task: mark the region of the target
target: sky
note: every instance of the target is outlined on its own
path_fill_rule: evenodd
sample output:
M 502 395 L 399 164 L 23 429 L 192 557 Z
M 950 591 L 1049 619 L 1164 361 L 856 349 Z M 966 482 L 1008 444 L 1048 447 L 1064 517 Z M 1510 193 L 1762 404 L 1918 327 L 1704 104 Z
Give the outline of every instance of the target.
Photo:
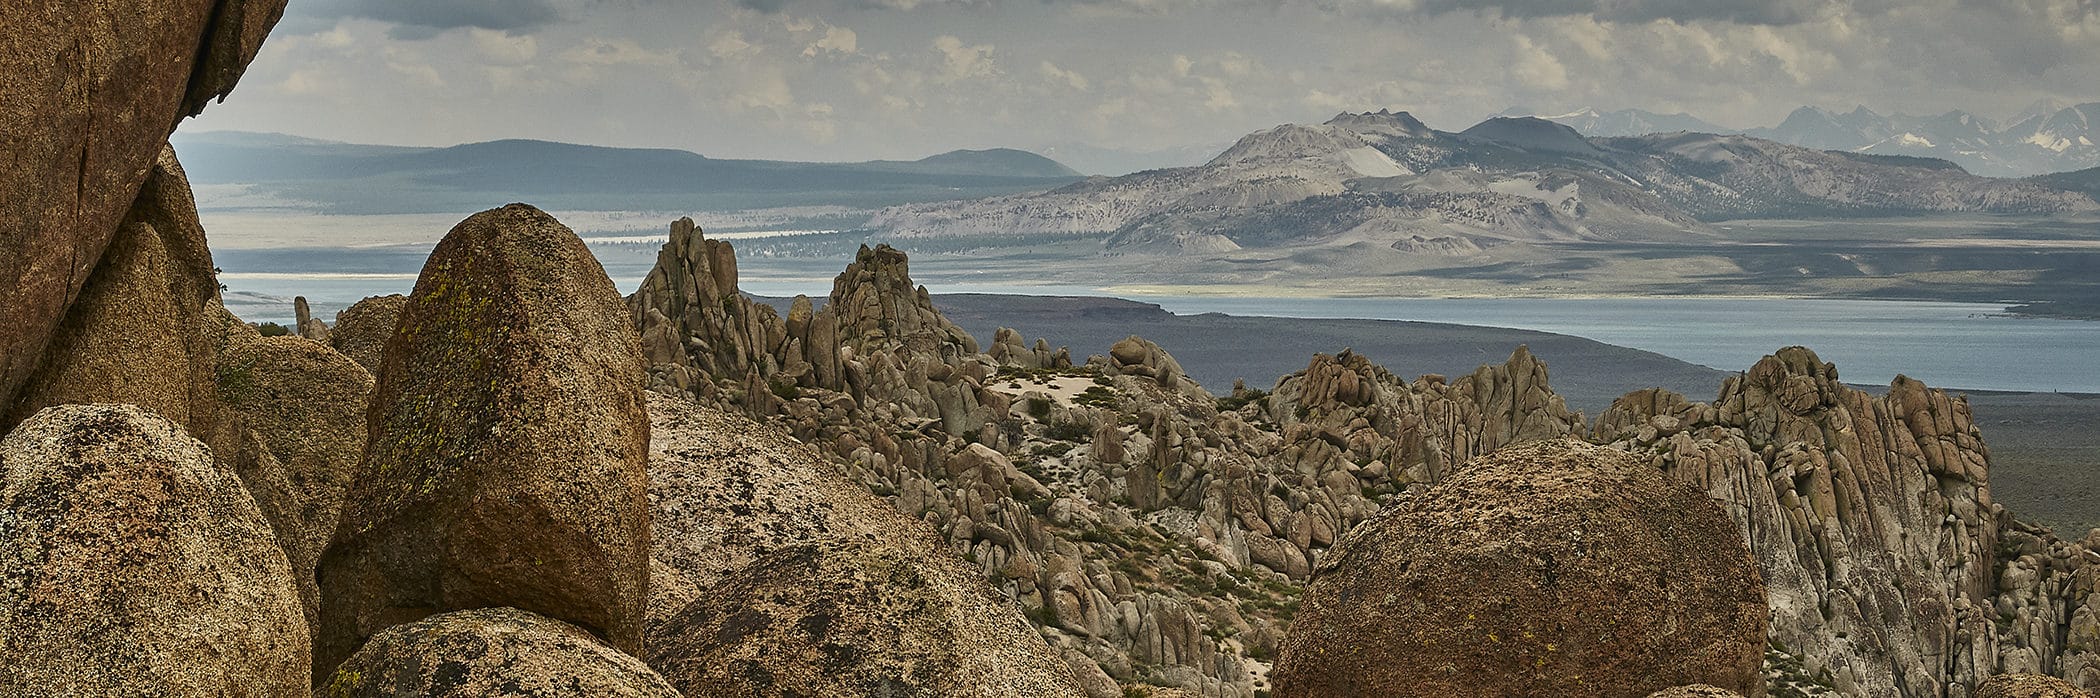
M 362 143 L 441 145 L 509 138 L 690 150 L 711 156 L 833 161 L 914 158 L 958 148 L 1017 147 L 1041 152 L 1088 148 L 1133 152 L 1220 148 L 1245 133 L 1282 123 L 1322 121 L 1342 111 L 1407 110 L 1440 129 L 1458 130 L 1515 105 L 1552 113 L 1588 106 L 1686 113 L 1732 128 L 1774 125 L 1799 105 L 1931 115 L 1957 109 L 2003 120 L 2039 99 L 2100 102 L 2100 0 L 916 0 L 292 0 L 285 17 L 230 97 L 184 129 L 263 131 Z

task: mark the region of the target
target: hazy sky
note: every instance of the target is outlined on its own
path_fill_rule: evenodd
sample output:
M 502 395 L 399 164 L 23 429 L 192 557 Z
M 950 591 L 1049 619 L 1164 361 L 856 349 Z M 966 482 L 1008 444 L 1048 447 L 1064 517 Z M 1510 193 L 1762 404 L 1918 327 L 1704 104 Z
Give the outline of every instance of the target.
M 1407 109 L 1437 128 L 1456 130 L 1515 104 L 1550 112 L 1586 106 L 1684 111 L 1730 127 L 1772 125 L 1799 104 L 1932 114 L 1958 108 L 2001 119 L 2042 97 L 2100 102 L 2100 1 L 2086 0 L 1087 0 L 292 0 L 289 12 L 232 96 L 183 128 L 261 130 L 348 141 L 429 145 L 518 137 L 613 145 L 678 147 L 716 156 L 836 160 L 915 157 L 961 147 L 1088 145 L 1137 150 L 1219 143 L 1276 123 L 1323 120 L 1340 111 Z

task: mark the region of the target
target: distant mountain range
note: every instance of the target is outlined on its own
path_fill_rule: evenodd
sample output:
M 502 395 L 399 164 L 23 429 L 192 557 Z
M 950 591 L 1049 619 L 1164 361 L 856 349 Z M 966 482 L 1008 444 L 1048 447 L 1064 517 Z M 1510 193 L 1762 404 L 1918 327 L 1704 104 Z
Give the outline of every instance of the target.
M 199 185 L 242 185 L 264 199 L 336 213 L 405 213 L 469 211 L 523 199 L 551 209 L 679 211 L 821 205 L 868 207 L 1046 189 L 1081 178 L 1077 172 L 1041 155 L 1011 149 L 959 150 L 912 161 L 818 163 L 710 158 L 682 150 L 617 148 L 528 140 L 503 140 L 437 148 L 353 144 L 248 132 L 178 133 L 171 139 L 192 182 Z
M 2050 214 L 2100 211 L 2094 197 L 2041 182 L 1978 177 L 1945 160 L 1808 148 L 1745 136 L 1681 132 L 1619 137 L 1586 137 L 1568 125 L 1538 118 L 1495 117 L 1456 134 L 1432 129 L 1408 113 L 1343 114 L 1318 125 L 1289 124 L 1250 134 L 1204 165 L 1090 179 L 1047 192 L 891 207 L 869 224 L 894 238 L 1106 233 L 1108 250 L 1217 253 L 1247 248 L 1372 244 L 1431 254 L 1468 255 L 1499 245 L 1530 242 L 1680 240 L 1713 234 L 1706 222 L 1731 219 L 1908 215 L 1939 213 Z
M 1973 174 L 2020 177 L 2100 167 L 2100 103 L 2065 105 L 2046 100 L 2027 108 L 2005 125 L 1960 110 L 1934 116 L 1882 115 L 1862 106 L 1842 113 L 1815 107 L 1799 107 L 1776 127 L 1741 130 L 1728 129 L 1685 114 L 1662 115 L 1634 108 L 1605 112 L 1587 108 L 1566 114 L 1546 115 L 1520 108 L 1505 111 L 1498 116 L 1534 116 L 1572 127 L 1585 135 L 1607 137 L 1682 131 L 1723 134 L 1741 134 L 1791 145 L 1866 153 L 1941 158 L 1958 164 Z

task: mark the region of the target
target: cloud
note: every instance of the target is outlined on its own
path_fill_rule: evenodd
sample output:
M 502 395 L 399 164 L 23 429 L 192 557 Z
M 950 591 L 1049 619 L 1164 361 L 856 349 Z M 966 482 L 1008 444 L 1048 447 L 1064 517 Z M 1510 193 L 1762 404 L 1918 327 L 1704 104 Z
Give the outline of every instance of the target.
M 654 50 L 643 46 L 630 38 L 607 39 L 589 36 L 576 46 L 564 51 L 559 56 L 570 63 L 594 66 L 640 66 L 669 67 L 679 64 L 679 54 L 674 50 Z
M 806 47 L 803 52 L 803 57 L 812 57 L 826 53 L 852 54 L 858 52 L 858 37 L 854 31 L 839 26 L 827 26 L 823 37 Z
M 290 4 L 293 14 L 322 19 L 362 18 L 395 24 L 394 37 L 405 39 L 424 39 L 450 29 L 473 28 L 511 32 L 521 32 L 545 26 L 562 18 L 563 14 L 553 0 L 301 0 Z
M 953 82 L 973 78 L 994 76 L 999 72 L 991 56 L 996 46 L 989 44 L 968 45 L 953 35 L 941 35 L 932 40 L 932 48 L 942 55 L 942 69 L 939 82 Z
M 1073 89 L 1083 91 L 1089 88 L 1089 80 L 1077 72 L 1064 69 L 1049 61 L 1045 60 L 1039 64 L 1038 71 L 1041 76 L 1051 83 L 1060 83 Z

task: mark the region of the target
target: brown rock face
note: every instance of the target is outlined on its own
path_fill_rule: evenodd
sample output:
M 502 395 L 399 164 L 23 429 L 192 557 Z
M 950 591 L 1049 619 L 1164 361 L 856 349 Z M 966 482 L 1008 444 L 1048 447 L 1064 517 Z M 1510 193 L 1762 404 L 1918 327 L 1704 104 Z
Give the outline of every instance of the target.
M 283 11 L 284 0 L 154 0 L 143 2 L 64 0 L 40 3 L 12 3 L 5 8 L 8 29 L 0 39 L 0 147 L 0 180 L 9 187 L 0 198 L 0 250 L 8 250 L 10 263 L 0 267 L 0 318 L 0 404 L 11 404 L 40 361 L 53 332 L 103 256 L 178 120 L 228 92 Z
M 206 448 L 163 417 L 126 404 L 50 408 L 25 421 L 0 444 L 0 655 L 0 695 L 296 696 L 306 694 L 310 672 L 307 631 L 292 571 L 259 509 L 240 483 L 214 463 Z
M 321 612 L 317 634 L 317 669 L 325 673 L 384 627 L 451 610 L 511 606 L 572 623 L 631 653 L 638 653 L 648 574 L 647 423 L 638 341 L 611 281 L 574 232 L 529 205 L 515 204 L 468 217 L 434 248 L 385 351 L 369 415 L 369 447 L 346 498 L 340 526 L 320 565 Z
M 256 497 L 291 562 L 310 611 L 317 604 L 314 574 L 319 556 L 336 531 L 345 492 L 358 467 L 366 443 L 365 412 L 374 381 L 369 373 L 350 359 L 314 341 L 291 336 L 263 337 L 250 334 L 237 336 L 219 355 L 216 388 L 219 401 L 239 418 L 239 434 L 231 445 L 218 447 Z
M 682 698 L 662 678 L 636 658 L 602 645 L 593 635 L 571 625 L 511 607 L 449 612 L 381 631 L 321 684 L 315 695 L 331 698 L 391 698 L 399 695 L 435 698 L 577 698 L 582 696 L 616 698 Z
M 676 398 L 652 396 L 651 496 L 657 527 L 654 554 L 679 581 L 654 584 L 646 658 L 680 690 L 692 696 L 909 695 L 1059 696 L 1081 695 L 1068 666 L 1014 610 L 991 599 L 983 579 L 939 542 L 923 523 L 906 518 L 778 430 Z
M 366 298 L 338 313 L 335 326 L 329 330 L 327 342 L 337 350 L 371 371 L 376 372 L 383 358 L 386 342 L 393 335 L 401 313 L 407 302 L 407 297 L 397 294 Z
M 53 404 L 131 403 L 176 421 L 246 485 L 289 557 L 310 606 L 312 599 L 312 571 L 321 547 L 333 533 L 342 489 L 363 448 L 363 416 L 372 379 L 365 370 L 321 344 L 289 338 L 267 340 L 219 306 L 213 268 L 188 184 L 172 150 L 165 148 L 103 258 L 55 333 L 39 369 L 24 386 L 12 410 L 14 421 Z
M 218 317 L 207 307 L 218 296 L 213 266 L 189 187 L 172 150 L 161 145 L 158 158 L 120 225 L 112 225 L 107 248 L 62 321 L 49 331 L 49 343 L 33 375 L 23 375 L 7 418 L 0 420 L 0 431 L 46 406 L 102 402 L 137 404 L 192 428 L 216 418 L 209 389 L 218 341 L 205 328 Z M 12 318 L 32 319 L 30 315 L 0 314 L 10 319 L 0 334 L 22 329 Z M 22 299 L 26 289 L 0 301 L 0 307 Z M 13 349 L 0 350 L 9 363 L 18 358 Z M 33 357 L 35 349 L 24 345 L 22 356 Z
M 1734 525 L 1712 500 L 1613 450 L 1569 440 L 1511 446 L 1475 460 L 1426 492 L 1402 496 L 1386 511 L 1350 532 L 1322 558 L 1272 676 L 1277 696 L 1643 696 L 1665 687 L 1704 683 L 1762 697 L 1766 609 L 1756 568 Z
M 2061 679 L 2045 676 L 2022 674 L 2009 674 L 1992 677 L 1977 688 L 1976 698 L 2091 698 L 2092 694 Z

